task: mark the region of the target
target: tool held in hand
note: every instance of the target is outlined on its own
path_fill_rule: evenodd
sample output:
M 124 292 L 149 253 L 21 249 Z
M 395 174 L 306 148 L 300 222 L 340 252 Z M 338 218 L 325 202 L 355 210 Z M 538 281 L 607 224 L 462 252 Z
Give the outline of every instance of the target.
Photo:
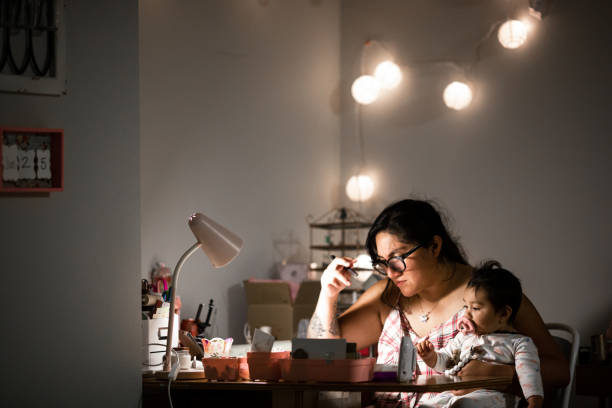
M 360 275 L 354 269 L 346 267 L 343 268 L 347 270 L 350 272 L 355 276 L 356 276 Z M 337 256 L 333 255 L 334 254 L 330 255 L 330 259 L 333 261 L 336 257 Z

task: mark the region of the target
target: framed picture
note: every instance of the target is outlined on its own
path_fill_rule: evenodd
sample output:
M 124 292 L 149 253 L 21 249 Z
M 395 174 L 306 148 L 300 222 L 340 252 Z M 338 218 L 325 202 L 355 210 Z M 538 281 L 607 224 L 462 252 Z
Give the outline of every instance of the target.
M 63 129 L 0 128 L 0 192 L 55 192 L 63 190 Z
M 46 0 L 28 1 L 0 1 L 0 70 L 0 92 L 58 96 L 66 93 L 65 60 L 64 0 Z

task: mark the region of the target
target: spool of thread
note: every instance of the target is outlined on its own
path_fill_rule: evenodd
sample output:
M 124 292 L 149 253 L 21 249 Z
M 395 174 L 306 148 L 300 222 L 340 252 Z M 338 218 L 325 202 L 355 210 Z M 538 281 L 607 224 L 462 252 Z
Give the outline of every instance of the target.
M 603 362 L 607 360 L 607 343 L 604 334 L 599 334 L 597 335 L 591 336 L 591 342 L 593 354 L 596 361 Z
M 180 328 L 181 330 L 189 332 L 195 337 L 199 334 L 198 331 L 198 327 L 196 321 L 193 319 L 184 319 L 181 321 Z
M 157 301 L 162 301 L 162 297 L 159 295 L 148 294 L 144 294 L 143 296 L 142 294 L 142 306 L 152 306 L 156 305 Z

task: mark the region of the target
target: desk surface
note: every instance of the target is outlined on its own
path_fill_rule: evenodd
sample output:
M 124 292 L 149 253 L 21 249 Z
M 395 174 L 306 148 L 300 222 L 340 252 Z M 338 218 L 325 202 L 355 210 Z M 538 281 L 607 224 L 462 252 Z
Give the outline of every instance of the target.
M 351 391 L 360 392 L 364 391 L 377 392 L 440 392 L 448 390 L 453 390 L 475 388 L 498 388 L 507 386 L 512 383 L 512 378 L 506 377 L 460 377 L 439 375 L 429 377 L 421 376 L 409 382 L 370 382 L 342 383 L 320 382 L 289 382 L 243 381 L 213 381 L 204 379 L 188 380 L 179 380 L 172 383 L 172 389 L 211 390 L 278 391 L 284 390 L 289 391 Z M 143 377 L 143 388 L 154 389 L 161 387 L 167 387 L 167 380 L 160 380 L 153 377 Z

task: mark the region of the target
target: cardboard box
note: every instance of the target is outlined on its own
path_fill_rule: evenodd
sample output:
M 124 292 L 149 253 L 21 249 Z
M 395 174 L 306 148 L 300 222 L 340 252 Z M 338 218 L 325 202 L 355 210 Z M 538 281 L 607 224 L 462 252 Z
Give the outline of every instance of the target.
M 248 308 L 247 313 L 247 319 L 251 330 L 263 326 L 271 326 L 273 336 L 278 340 L 287 340 L 295 337 L 300 319 L 310 319 L 314 311 L 320 290 L 320 281 L 305 281 L 301 283 L 294 303 L 291 298 L 289 283 L 282 281 L 244 281 L 245 290 Z

